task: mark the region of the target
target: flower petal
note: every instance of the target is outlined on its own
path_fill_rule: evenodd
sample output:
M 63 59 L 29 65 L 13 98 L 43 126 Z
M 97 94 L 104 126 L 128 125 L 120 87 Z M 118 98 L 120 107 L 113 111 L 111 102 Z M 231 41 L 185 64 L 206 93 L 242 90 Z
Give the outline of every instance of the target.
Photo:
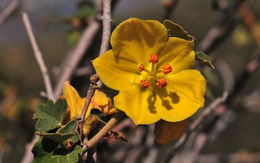
M 184 69 L 188 69 L 193 67 L 194 66 L 195 54 L 193 50 L 194 42 L 194 40 L 190 41 L 185 40 L 180 38 L 174 37 L 170 37 L 164 48 L 159 55 L 159 58 L 158 67 L 162 66 L 166 64 L 170 64 L 172 67 L 173 72 L 177 72 Z
M 80 96 L 76 90 L 73 86 L 71 86 L 69 82 L 65 82 L 63 89 L 63 97 L 66 99 L 70 113 L 70 120 L 75 119 L 80 115 L 82 110 L 84 106 L 85 99 L 80 97 Z
M 100 78 L 103 82 L 104 84 L 113 89 L 118 90 L 125 87 L 126 86 L 130 85 L 131 81 L 138 77 L 138 65 L 130 61 L 126 58 L 123 58 L 115 56 L 112 50 L 109 50 L 101 56 L 94 60 L 93 63 L 94 67 Z
M 167 85 L 164 89 L 155 88 L 160 98 L 161 99 L 155 101 L 160 103 L 162 107 L 157 109 L 159 115 L 162 119 L 170 122 L 174 122 L 181 121 L 193 115 L 199 108 L 203 106 L 204 102 L 204 96 L 206 89 L 206 82 L 204 78 L 199 71 L 195 70 L 183 70 L 176 74 L 166 75 Z
M 142 20 L 135 18 L 131 18 L 118 25 L 116 29 L 113 32 L 111 36 L 111 43 L 113 51 L 116 56 L 120 56 L 122 58 L 126 58 L 138 64 L 142 64 L 143 62 L 148 60 L 151 54 L 158 54 L 162 50 L 166 43 L 168 39 L 168 32 L 165 26 L 158 21 L 152 20 Z
M 110 115 L 115 113 L 116 111 L 116 110 L 112 105 L 111 99 L 109 97 L 108 98 L 106 94 L 99 90 L 95 90 L 95 92 L 91 100 L 91 102 L 89 106 L 88 110 L 92 110 L 90 109 L 95 108 L 99 110 L 105 114 L 103 115 Z
M 158 115 L 157 116 L 156 108 L 154 105 L 156 98 L 155 100 L 155 95 L 149 88 L 145 89 L 140 87 L 141 86 L 133 86 L 131 87 L 120 91 L 118 95 L 114 97 L 114 99 L 115 107 L 122 111 L 124 111 L 137 125 L 140 124 L 151 124 L 156 122 L 160 119 Z

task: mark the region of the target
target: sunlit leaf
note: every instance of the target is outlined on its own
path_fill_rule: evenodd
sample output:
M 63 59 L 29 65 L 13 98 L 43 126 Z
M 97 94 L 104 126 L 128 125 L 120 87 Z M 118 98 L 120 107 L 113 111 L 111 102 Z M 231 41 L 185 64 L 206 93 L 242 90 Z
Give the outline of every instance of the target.
M 43 104 L 38 107 L 33 117 L 33 119 L 37 119 L 36 126 L 35 124 L 36 132 L 47 132 L 56 128 L 61 127 L 61 125 L 62 121 L 65 116 L 67 109 L 67 105 L 66 100 L 59 99 L 55 104 L 50 100 L 46 103 L 48 104 Z

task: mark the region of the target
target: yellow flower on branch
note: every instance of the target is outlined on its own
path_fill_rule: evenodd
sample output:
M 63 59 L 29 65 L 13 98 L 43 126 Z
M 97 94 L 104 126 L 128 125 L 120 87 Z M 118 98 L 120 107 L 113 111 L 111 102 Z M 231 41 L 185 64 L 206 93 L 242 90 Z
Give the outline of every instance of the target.
M 109 115 L 114 114 L 117 110 L 112 106 L 111 99 L 105 95 L 102 91 L 98 90 L 96 90 L 92 98 L 90 103 L 85 117 L 85 121 L 83 127 L 83 131 L 84 135 L 88 135 L 87 134 L 95 125 L 97 121 L 95 117 L 90 114 L 92 109 L 94 108 L 99 110 L 105 114 L 103 115 Z M 71 86 L 69 82 L 65 82 L 63 89 L 63 94 L 62 98 L 65 98 L 67 102 L 68 106 L 67 113 L 68 116 L 66 116 L 65 122 L 72 120 L 74 120 L 81 115 L 85 102 L 86 98 L 81 98 L 76 89 L 72 86 Z
M 119 91 L 118 95 L 114 97 L 114 104 L 116 108 L 123 111 L 137 124 L 153 124 L 161 119 L 170 122 L 178 122 L 186 119 L 194 114 L 204 103 L 204 96 L 206 89 L 206 81 L 199 71 L 190 69 L 194 66 L 195 58 L 195 54 L 193 50 L 194 44 L 194 39 L 190 41 L 175 37 L 168 37 L 168 32 L 165 26 L 159 22 L 154 20 L 142 20 L 135 18 L 130 18 L 119 25 L 112 33 L 111 40 L 112 50 L 109 50 L 92 62 L 100 78 L 104 84 L 111 88 Z

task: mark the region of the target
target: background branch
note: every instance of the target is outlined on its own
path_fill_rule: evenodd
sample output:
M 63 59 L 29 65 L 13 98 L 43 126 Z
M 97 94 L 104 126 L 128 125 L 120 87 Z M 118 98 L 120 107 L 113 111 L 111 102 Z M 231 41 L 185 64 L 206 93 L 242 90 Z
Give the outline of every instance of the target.
M 17 8 L 19 4 L 19 0 L 12 0 L 8 6 L 0 13 L 0 24 L 2 24 L 7 17 Z
M 45 86 L 47 93 L 47 97 L 52 100 L 55 101 L 55 100 L 52 88 L 50 79 L 47 68 L 42 57 L 42 54 L 39 48 L 32 30 L 29 18 L 28 17 L 27 13 L 23 12 L 22 13 L 22 19 L 26 29 L 28 35 L 34 52 L 34 55 L 40 68 L 42 75 Z

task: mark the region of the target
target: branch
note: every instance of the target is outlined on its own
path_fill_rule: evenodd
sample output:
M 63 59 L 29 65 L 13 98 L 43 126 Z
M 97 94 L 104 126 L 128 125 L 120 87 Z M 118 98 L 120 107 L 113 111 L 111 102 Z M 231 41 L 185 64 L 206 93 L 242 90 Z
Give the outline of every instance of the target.
M 62 91 L 64 82 L 70 80 L 71 77 L 77 66 L 82 58 L 83 58 L 84 54 L 90 46 L 92 42 L 100 28 L 100 23 L 99 25 L 98 21 L 93 18 L 89 21 L 89 25 L 83 32 L 81 37 L 72 51 L 68 54 L 63 62 L 61 67 L 62 70 L 58 80 L 57 83 L 54 94 L 56 98 L 57 97 L 61 95 Z
M 30 40 L 33 48 L 34 54 L 35 57 L 40 68 L 43 78 L 47 93 L 47 97 L 52 100 L 55 101 L 55 100 L 51 84 L 49 76 L 48 71 L 43 60 L 41 51 L 40 51 L 38 46 L 34 35 L 31 26 L 30 21 L 27 14 L 28 13 L 22 12 L 22 19 L 24 24 Z M 33 139 L 26 147 L 25 153 L 21 162 L 23 163 L 27 163 L 32 162 L 33 156 L 32 152 L 31 151 L 35 143 L 38 141 L 39 137 L 38 135 L 34 135 L 34 137 Z
M 186 132 L 186 133 L 181 136 L 170 151 L 166 158 L 166 161 L 164 162 L 169 162 L 181 148 L 186 142 L 189 137 L 190 133 L 194 131 L 205 118 L 212 112 L 217 108 L 217 106 L 226 101 L 226 100 L 228 96 L 228 92 L 224 92 L 222 96 L 213 101 L 208 107 L 203 110 L 203 111 L 195 121 L 191 124 L 189 128 Z
M 90 148 L 94 146 L 99 140 L 109 132 L 124 115 L 124 113 L 120 111 L 118 111 L 114 117 L 110 119 L 108 123 L 92 138 L 86 143 L 84 144 L 83 148 L 83 152 L 85 152 Z
M 0 24 L 2 24 L 7 17 L 17 8 L 19 4 L 19 0 L 13 0 L 2 12 L 1 14 L 0 12 Z
M 179 2 L 179 0 L 162 0 L 162 5 L 165 9 L 165 13 L 163 19 L 163 20 L 170 19 L 170 17 L 172 13 L 178 4 Z
M 55 101 L 55 100 L 52 88 L 51 83 L 48 72 L 47 68 L 42 57 L 42 54 L 38 46 L 34 35 L 32 29 L 29 18 L 28 17 L 27 13 L 23 12 L 22 13 L 22 19 L 29 37 L 29 38 L 31 42 L 34 53 L 34 55 L 40 68 L 44 82 L 47 93 L 47 97 L 52 100 Z
M 100 51 L 99 56 L 103 54 L 104 52 L 108 50 L 109 44 L 110 35 L 111 31 L 111 0 L 103 0 L 103 22 L 102 20 L 103 25 L 102 40 L 101 47 Z
M 31 142 L 26 145 L 26 148 L 25 153 L 22 159 L 21 163 L 31 163 L 33 159 L 33 155 L 31 151 L 34 145 L 38 140 L 40 136 L 39 135 L 35 135 Z
M 237 16 L 238 9 L 243 2 L 247 1 L 245 0 L 235 0 L 231 7 L 222 9 L 222 15 L 220 18 L 220 19 L 217 24 L 212 27 L 202 41 L 199 46 L 200 49 L 206 53 L 209 53 L 220 44 L 218 43 L 223 43 L 223 41 L 226 37 L 227 39 L 228 34 L 231 34 L 237 19 L 236 14 Z
M 82 111 L 79 123 L 80 137 L 81 138 L 82 136 L 83 126 L 86 114 L 90 103 L 93 96 L 95 92 L 95 90 L 94 86 L 98 85 L 97 84 L 98 79 L 99 81 L 98 75 L 94 74 L 95 75 L 91 75 L 90 80 L 90 84 L 88 89 L 87 96 L 85 101 L 84 106 L 82 110 Z

